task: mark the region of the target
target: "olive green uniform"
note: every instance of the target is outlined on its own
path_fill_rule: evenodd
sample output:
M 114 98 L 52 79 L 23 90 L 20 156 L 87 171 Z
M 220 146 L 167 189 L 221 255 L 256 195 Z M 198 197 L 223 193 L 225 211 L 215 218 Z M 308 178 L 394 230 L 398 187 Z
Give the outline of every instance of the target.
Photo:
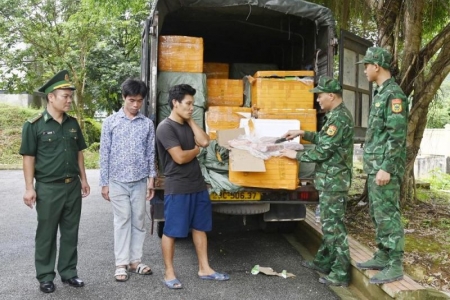
M 64 113 L 62 124 L 58 123 L 46 110 L 44 112 L 26 122 L 23 127 L 20 154 L 35 157 L 35 170 L 34 175 L 36 182 L 35 188 L 36 192 L 36 207 L 38 223 L 35 240 L 35 257 L 36 277 L 39 282 L 51 281 L 55 278 L 56 242 L 58 226 L 60 231 L 60 247 L 57 270 L 62 279 L 67 280 L 77 275 L 77 254 L 78 232 L 82 201 L 80 175 L 78 160 L 78 153 L 87 147 L 79 125 L 76 119 Z

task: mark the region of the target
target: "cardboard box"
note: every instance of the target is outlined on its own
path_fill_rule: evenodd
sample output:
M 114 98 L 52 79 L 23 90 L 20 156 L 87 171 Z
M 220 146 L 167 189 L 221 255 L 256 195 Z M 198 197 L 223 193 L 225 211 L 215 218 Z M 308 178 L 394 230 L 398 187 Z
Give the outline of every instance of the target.
M 299 165 L 298 161 L 283 157 L 272 157 L 264 161 L 265 171 L 261 172 L 233 171 L 233 167 L 237 167 L 237 163 L 234 159 L 235 150 L 240 150 L 238 149 L 232 149 L 230 155 L 230 159 L 229 163 L 230 167 L 229 172 L 229 181 L 237 185 L 251 187 L 256 187 L 274 189 L 281 189 L 294 190 L 298 187 L 299 181 L 298 177 Z M 244 159 L 249 159 L 249 156 Z M 253 160 L 251 163 L 254 164 Z
M 299 168 L 299 164 L 297 160 L 281 157 L 272 157 L 266 160 L 261 159 L 254 156 L 247 151 L 239 149 L 235 149 L 228 146 L 228 141 L 248 132 L 249 128 L 240 128 L 231 130 L 221 130 L 217 132 L 218 144 L 230 149 L 229 170 L 229 180 L 233 183 L 242 186 L 275 189 L 280 189 L 295 190 L 299 183 L 298 174 Z M 258 135 L 261 133 L 265 136 L 272 136 L 271 134 L 275 134 L 274 136 L 279 136 L 286 132 L 285 128 L 295 129 L 293 123 L 300 125 L 297 120 L 266 120 L 242 119 L 241 124 L 253 124 L 255 128 L 253 134 Z M 281 126 L 283 123 L 285 127 Z
M 216 139 L 218 130 L 235 129 L 240 127 L 240 120 L 245 117 L 238 113 L 248 113 L 250 116 L 251 108 L 245 107 L 239 107 L 217 106 L 210 106 L 205 114 L 205 122 L 206 132 L 210 137 L 212 139 Z
M 239 107 L 243 105 L 243 80 L 215 79 L 207 79 L 207 102 L 208 106 L 230 106 Z
M 260 109 L 296 109 L 300 108 L 307 109 L 312 109 L 314 106 L 314 94 L 308 90 L 314 88 L 314 83 L 313 81 L 314 71 L 261 71 L 255 73 L 251 85 L 251 99 L 252 105 L 256 105 Z
M 158 55 L 158 67 L 159 71 L 185 72 L 198 73 L 203 73 L 203 38 L 184 36 L 159 36 Z
M 301 124 L 299 120 L 271 119 L 254 119 L 244 118 L 240 120 L 240 127 L 244 128 L 247 135 L 252 135 L 258 138 L 265 137 L 280 137 L 288 131 L 291 130 L 300 130 Z M 299 137 L 297 137 L 290 142 L 295 142 L 299 143 Z
M 229 65 L 230 64 L 226 63 L 225 63 L 203 62 L 203 73 L 205 73 L 208 79 L 228 79 L 229 77 Z
M 300 121 L 300 129 L 307 131 L 317 131 L 317 114 L 316 109 L 288 109 L 284 110 L 280 109 L 262 109 L 258 111 L 258 119 L 287 119 L 289 120 L 294 119 Z M 309 144 L 311 143 L 302 139 L 301 142 L 303 144 Z

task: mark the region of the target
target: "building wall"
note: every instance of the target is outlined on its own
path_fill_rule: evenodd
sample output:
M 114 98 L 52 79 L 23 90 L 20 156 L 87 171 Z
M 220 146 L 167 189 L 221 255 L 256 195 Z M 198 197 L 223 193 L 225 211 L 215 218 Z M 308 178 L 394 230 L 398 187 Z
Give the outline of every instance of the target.
M 450 156 L 450 124 L 446 124 L 444 129 L 425 129 L 422 141 L 420 146 L 419 155 L 439 155 Z
M 34 97 L 33 95 L 25 94 L 0 94 L 0 103 L 5 103 L 10 105 L 14 105 L 23 107 L 27 107 L 32 106 L 38 108 L 43 106 L 42 99 L 39 97 Z

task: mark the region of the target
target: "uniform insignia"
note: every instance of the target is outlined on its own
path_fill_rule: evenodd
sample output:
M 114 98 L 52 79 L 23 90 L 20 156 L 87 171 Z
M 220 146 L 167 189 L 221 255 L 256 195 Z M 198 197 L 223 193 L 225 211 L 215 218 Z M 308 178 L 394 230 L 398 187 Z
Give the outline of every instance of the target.
M 28 120 L 29 123 L 33 123 L 40 119 L 42 117 L 42 113 L 40 113 L 36 115 L 29 119 Z
M 49 118 L 48 114 L 45 114 L 44 119 L 46 122 Z
M 398 113 L 402 112 L 402 100 L 400 99 L 393 99 L 391 102 L 391 106 L 392 110 L 394 113 Z
M 69 76 L 68 74 L 65 74 L 64 79 L 66 81 L 70 81 Z
M 337 127 L 334 125 L 330 125 L 327 130 L 326 132 L 328 134 L 326 135 L 333 136 L 335 135 L 337 131 Z
M 77 131 L 77 130 L 73 128 L 69 130 L 69 132 L 74 133 L 78 132 Z
M 378 107 L 376 108 L 380 107 L 381 103 L 380 105 L 380 102 L 376 102 L 378 103 L 375 103 L 375 107 Z

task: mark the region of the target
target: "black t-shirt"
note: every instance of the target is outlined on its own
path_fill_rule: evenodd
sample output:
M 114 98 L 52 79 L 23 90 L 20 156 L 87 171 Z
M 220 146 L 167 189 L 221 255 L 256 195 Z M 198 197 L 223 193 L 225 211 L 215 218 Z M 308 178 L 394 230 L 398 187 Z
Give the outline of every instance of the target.
M 195 146 L 194 134 L 191 128 L 187 123 L 181 124 L 167 118 L 157 126 L 156 133 L 156 141 L 159 159 L 164 168 L 165 182 L 165 195 L 172 194 L 183 194 L 200 192 L 206 189 L 206 185 L 197 158 L 185 164 L 179 164 L 174 161 L 167 150 L 175 147 L 180 146 L 182 150 L 192 150 Z

